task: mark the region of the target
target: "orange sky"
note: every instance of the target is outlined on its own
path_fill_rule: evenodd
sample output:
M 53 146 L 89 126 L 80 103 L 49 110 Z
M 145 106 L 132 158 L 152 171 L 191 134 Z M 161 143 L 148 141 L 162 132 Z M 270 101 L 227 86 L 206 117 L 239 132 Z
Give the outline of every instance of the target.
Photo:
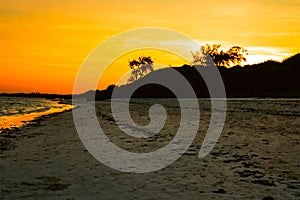
M 256 62 L 271 58 L 278 59 L 300 52 L 300 0 L 294 0 L 228 0 L 224 1 L 218 0 L 205 1 L 197 0 L 154 0 L 150 1 L 142 0 L 113 0 L 107 1 L 89 0 L 85 1 L 73 0 L 64 0 L 58 1 L 46 0 L 42 1 L 34 0 L 0 0 L 0 25 L 1 63 L 0 92 L 28 92 L 71 93 L 76 74 L 81 64 L 92 49 L 105 40 L 121 32 L 136 28 L 147 27 L 159 27 L 171 29 L 182 33 L 192 38 L 201 44 L 218 42 L 223 44 L 223 46 L 240 45 L 248 49 L 250 54 L 248 59 L 250 63 Z M 175 65 L 180 63 L 176 57 L 168 56 L 161 52 L 152 52 L 157 62 L 166 65 L 171 64 Z M 105 88 L 109 83 L 114 83 L 118 80 L 119 74 L 114 72 L 107 75 L 100 84 L 100 89 Z M 128 56 L 114 62 L 125 72 L 128 68 L 127 64 Z M 116 46 L 112 46 L 109 51 L 113 51 Z

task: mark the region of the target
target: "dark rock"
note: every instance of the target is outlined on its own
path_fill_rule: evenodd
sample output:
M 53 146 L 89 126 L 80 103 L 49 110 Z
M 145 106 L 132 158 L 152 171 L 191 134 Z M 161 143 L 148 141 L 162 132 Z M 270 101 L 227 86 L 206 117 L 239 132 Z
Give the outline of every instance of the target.
M 225 194 L 227 192 L 223 189 L 218 189 L 220 190 L 213 191 L 213 193 L 220 194 Z

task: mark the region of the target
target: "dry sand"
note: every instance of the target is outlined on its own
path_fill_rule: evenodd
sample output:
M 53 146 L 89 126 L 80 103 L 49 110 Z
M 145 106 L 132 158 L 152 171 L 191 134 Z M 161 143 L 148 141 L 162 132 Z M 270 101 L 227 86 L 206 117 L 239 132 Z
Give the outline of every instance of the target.
M 102 164 L 90 155 L 82 144 L 75 129 L 71 111 L 67 112 L 36 121 L 34 126 L 25 127 L 20 130 L 16 130 L 3 139 L 13 142 L 10 144 L 2 145 L 0 165 L 0 199 L 265 199 L 300 199 L 300 115 L 299 100 L 236 100 L 228 102 L 228 109 L 226 123 L 220 139 L 210 154 L 203 159 L 197 157 L 210 117 L 209 103 L 201 100 L 201 120 L 198 134 L 188 151 L 179 159 L 167 167 L 161 170 L 144 174 L 125 173 L 114 170 Z M 97 102 L 98 114 L 101 125 L 114 143 L 125 149 L 138 152 L 151 151 L 167 144 L 169 140 L 176 132 L 180 115 L 177 107 L 171 102 L 165 101 L 169 113 L 167 124 L 160 134 L 151 139 L 134 139 L 121 133 L 116 126 L 110 112 L 108 101 Z M 132 115 L 138 124 L 147 124 L 147 104 L 139 103 L 132 107 Z

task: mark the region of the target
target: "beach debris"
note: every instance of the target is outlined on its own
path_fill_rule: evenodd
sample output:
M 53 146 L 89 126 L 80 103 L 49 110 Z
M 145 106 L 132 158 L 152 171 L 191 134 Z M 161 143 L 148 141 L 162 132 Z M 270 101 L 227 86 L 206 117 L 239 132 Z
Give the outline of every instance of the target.
M 219 189 L 215 191 L 213 191 L 213 193 L 220 194 L 225 194 L 227 192 L 223 189 Z
M 267 186 L 275 186 L 277 185 L 273 182 L 275 181 L 264 180 L 258 179 L 260 180 L 256 180 L 252 181 L 252 183 L 257 184 L 259 184 Z
M 9 150 L 10 148 L 10 143 L 12 142 L 8 141 L 10 140 L 0 139 L 0 150 Z
M 57 177 L 49 176 L 43 176 L 36 179 L 44 181 L 41 184 L 43 189 L 50 190 L 63 190 L 69 187 L 71 185 L 69 184 L 61 183 L 59 182 L 61 179 Z
M 261 200 L 276 200 L 271 196 L 266 196 L 268 197 L 265 197 Z
M 246 169 L 246 170 L 238 172 L 237 172 L 241 178 L 242 176 L 243 178 L 253 176 L 251 177 L 257 178 L 261 178 L 265 176 L 265 173 L 263 171 L 259 170 L 252 170 Z

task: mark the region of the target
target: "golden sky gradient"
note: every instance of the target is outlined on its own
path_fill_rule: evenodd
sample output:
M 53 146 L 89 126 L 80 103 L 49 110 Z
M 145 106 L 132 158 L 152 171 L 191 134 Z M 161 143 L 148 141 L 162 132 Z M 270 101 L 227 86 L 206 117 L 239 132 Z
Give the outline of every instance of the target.
M 108 1 L 94 0 L 81 1 L 77 0 L 63 0 L 59 1 L 47 0 L 42 1 L 36 0 L 0 0 L 0 19 L 1 69 L 0 92 L 28 92 L 71 93 L 76 74 L 81 64 L 92 49 L 102 42 L 118 33 L 132 29 L 144 27 L 158 27 L 171 29 L 183 33 L 201 44 L 218 42 L 224 46 L 239 45 L 244 46 L 249 52 L 249 64 L 267 59 L 279 59 L 300 52 L 300 0 L 227 0 L 223 1 L 219 0 L 204 1 L 200 0 L 153 0 L 149 1 L 143 0 L 112 0 Z M 156 61 L 165 65 L 171 64 L 176 65 L 180 63 L 177 59 L 157 53 L 153 53 Z M 108 84 L 115 83 L 118 79 L 119 74 L 115 72 L 107 76 L 100 85 L 100 89 L 105 88 Z M 120 66 L 120 71 L 129 69 L 127 65 L 128 57 L 124 57 L 114 63 Z M 110 51 L 113 51 L 116 46 L 112 46 Z

